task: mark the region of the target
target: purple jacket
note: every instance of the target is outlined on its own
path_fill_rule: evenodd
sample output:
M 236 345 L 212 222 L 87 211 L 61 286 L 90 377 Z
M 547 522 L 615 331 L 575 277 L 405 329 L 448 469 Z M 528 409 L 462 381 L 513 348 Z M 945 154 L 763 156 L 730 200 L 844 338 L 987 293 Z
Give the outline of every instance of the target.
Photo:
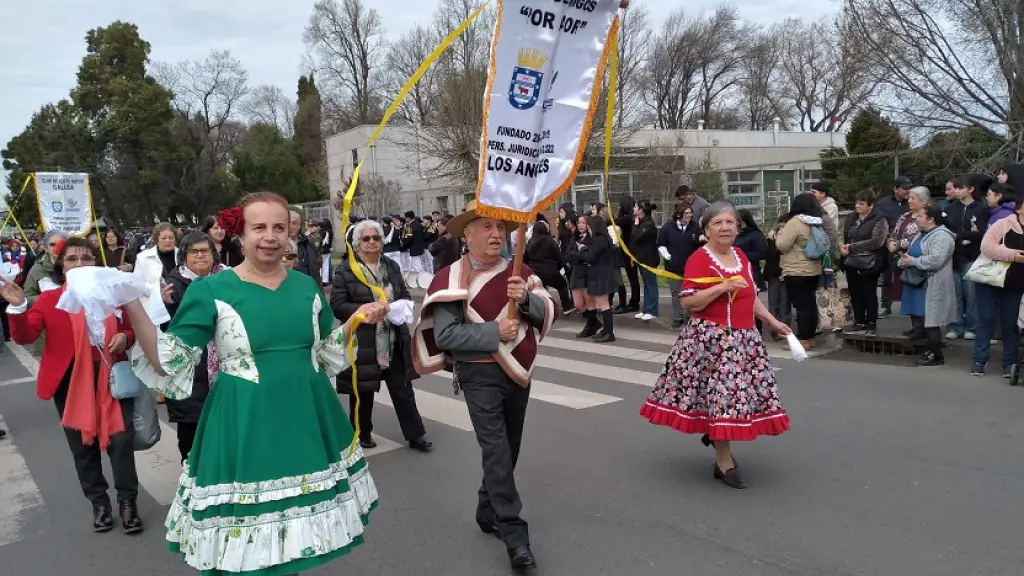
M 1016 214 L 1016 202 L 1007 202 L 995 207 L 990 207 L 990 217 L 987 224 L 986 230 L 992 226 L 995 222 L 1004 218 Z

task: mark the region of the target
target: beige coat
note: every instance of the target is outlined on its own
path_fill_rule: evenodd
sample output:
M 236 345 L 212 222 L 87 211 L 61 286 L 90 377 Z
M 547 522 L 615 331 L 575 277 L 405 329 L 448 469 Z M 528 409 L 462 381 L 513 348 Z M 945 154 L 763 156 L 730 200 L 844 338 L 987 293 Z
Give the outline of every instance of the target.
M 782 270 L 782 277 L 797 277 L 818 276 L 822 275 L 822 262 L 818 260 L 809 260 L 804 253 L 804 248 L 809 240 L 811 231 L 810 224 L 822 225 L 821 218 L 799 215 L 789 220 L 779 232 L 775 239 L 776 246 L 780 254 L 780 263 Z

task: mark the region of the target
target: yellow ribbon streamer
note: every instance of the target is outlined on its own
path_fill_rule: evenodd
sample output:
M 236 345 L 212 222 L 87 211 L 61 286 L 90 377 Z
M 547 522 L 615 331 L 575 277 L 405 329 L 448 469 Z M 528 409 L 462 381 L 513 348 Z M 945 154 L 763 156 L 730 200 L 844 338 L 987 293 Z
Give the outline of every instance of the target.
M 10 221 L 13 220 L 18 230 L 22 236 L 25 242 L 25 246 L 29 247 L 29 238 L 23 229 L 20 223 L 14 215 L 14 209 L 13 205 L 17 203 L 26 191 L 30 182 L 34 181 L 35 177 L 34 173 L 29 173 L 26 177 L 19 193 L 13 203 L 7 203 L 7 207 L 10 212 L 0 227 L 0 231 L 5 229 Z
M 610 51 L 609 66 L 609 79 L 604 142 L 604 182 L 607 187 L 613 142 L 613 130 L 615 117 L 618 74 L 618 30 L 616 27 L 609 36 Z M 617 227 L 613 225 L 609 229 L 611 234 L 618 240 L 618 244 L 626 255 L 639 266 L 657 276 L 675 280 L 684 280 L 681 276 L 661 269 L 648 266 L 638 261 L 629 250 L 626 243 L 618 232 Z
M 716 284 L 720 284 L 732 280 L 742 280 L 745 278 L 740 275 L 735 275 L 730 277 L 714 276 L 716 277 L 709 277 L 689 278 L 687 281 L 699 284 L 707 284 L 711 285 Z M 734 300 L 736 295 L 736 291 L 731 291 L 729 297 L 730 303 Z
M 460 25 L 447 35 L 422 63 L 401 89 L 395 99 L 386 111 L 381 121 L 366 143 L 367 149 L 379 138 L 390 119 L 411 90 L 436 61 L 485 9 L 489 2 L 485 2 L 473 12 Z M 387 297 L 382 287 L 370 284 L 357 263 L 352 245 L 348 240 L 347 230 L 353 201 L 358 184 L 362 161 L 354 169 L 350 183 L 344 197 L 341 218 L 341 229 L 346 242 L 348 262 L 353 273 L 359 281 L 370 289 L 378 300 L 386 303 Z M 354 415 L 354 433 L 348 454 L 352 455 L 362 427 L 359 417 L 360 398 L 358 392 L 357 373 L 355 363 L 355 330 L 365 319 L 365 314 L 356 314 L 351 320 L 352 324 L 347 345 L 347 354 L 352 371 L 352 392 L 355 396 Z

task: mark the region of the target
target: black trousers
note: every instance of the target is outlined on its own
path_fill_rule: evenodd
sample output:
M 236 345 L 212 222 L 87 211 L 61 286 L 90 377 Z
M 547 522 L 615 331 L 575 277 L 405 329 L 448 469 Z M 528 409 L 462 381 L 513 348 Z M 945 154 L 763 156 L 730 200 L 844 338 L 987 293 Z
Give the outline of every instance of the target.
M 176 422 L 177 434 L 177 441 L 182 464 L 185 462 L 193 446 L 198 426 L 198 422 Z
M 411 382 L 407 381 L 404 375 L 404 370 L 389 370 L 384 371 L 384 380 L 404 437 L 408 441 L 416 440 L 425 436 L 425 428 L 415 400 L 415 396 Z M 360 401 L 359 412 L 361 440 L 370 440 L 373 428 L 372 418 L 375 392 L 359 390 Z M 356 400 L 355 395 L 349 395 L 349 414 L 351 425 L 355 428 Z
M 801 340 L 814 340 L 818 325 L 818 316 L 816 298 L 816 292 L 819 282 L 819 276 L 787 276 L 784 280 L 789 300 L 797 311 L 797 325 L 796 336 Z
M 115 488 L 118 502 L 137 501 L 139 484 L 135 462 L 133 442 L 134 433 L 133 414 L 133 399 L 119 400 L 126 431 L 113 435 L 107 453 L 113 472 Z M 64 428 L 65 433 L 74 461 L 75 467 L 83 493 L 94 506 L 110 506 L 110 499 L 108 493 L 109 486 L 103 474 L 101 455 L 98 438 L 90 445 L 83 445 L 81 432 Z M 64 415 L 73 364 L 68 369 L 55 394 L 53 400 L 60 418 Z M 95 362 L 94 369 L 98 375 L 99 364 Z
M 847 269 L 846 272 L 851 302 L 855 318 L 855 323 L 874 327 L 877 323 L 879 309 L 878 292 L 878 284 L 880 272 L 874 271 L 863 271 Z
M 574 307 L 566 279 L 560 273 L 545 273 L 535 272 L 545 287 L 553 288 L 558 292 L 562 310 L 567 311 L 573 309 Z
M 937 360 L 945 360 L 942 349 L 944 337 L 940 327 L 924 327 L 925 321 L 924 316 L 911 316 L 911 322 L 914 329 L 922 332 L 927 342 L 927 351 L 932 353 Z
M 901 270 L 895 264 L 894 257 L 888 254 L 884 259 L 883 267 L 879 274 L 876 287 L 881 288 L 881 308 L 891 313 L 893 301 L 893 280 L 894 274 L 900 274 Z
M 514 472 L 519 456 L 530 389 L 522 387 L 507 377 L 500 365 L 493 363 L 464 363 L 456 364 L 455 376 L 462 389 L 476 437 L 482 453 L 483 481 L 478 491 L 477 522 L 483 524 L 493 524 L 509 549 L 529 544 L 528 524 L 521 517 L 522 503 L 515 483 Z

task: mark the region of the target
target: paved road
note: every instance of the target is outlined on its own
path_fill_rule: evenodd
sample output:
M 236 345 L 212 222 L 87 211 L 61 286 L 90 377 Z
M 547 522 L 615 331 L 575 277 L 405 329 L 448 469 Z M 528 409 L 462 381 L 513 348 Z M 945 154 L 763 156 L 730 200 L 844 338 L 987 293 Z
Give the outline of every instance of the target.
M 1024 390 L 1008 388 L 999 378 L 972 379 L 951 370 L 926 370 L 817 358 L 798 364 L 773 347 L 782 393 L 795 427 L 791 433 L 737 448 L 751 488 L 737 492 L 711 480 L 712 454 L 694 438 L 645 424 L 636 414 L 671 344 L 671 334 L 621 329 L 619 343 L 601 346 L 571 338 L 578 325 L 567 323 L 543 346 L 518 475 L 542 576 L 638 575 L 651 576 L 793 575 L 976 576 L 1020 574 L 1024 566 L 1024 457 Z M 80 493 L 68 451 L 52 405 L 35 400 L 29 369 L 10 351 L 0 354 L 0 412 L 13 436 L 0 444 L 0 576 L 185 576 L 193 573 L 164 549 L 161 525 L 178 471 L 172 430 L 154 450 L 138 455 L 144 491 L 139 504 L 149 529 L 138 537 L 90 532 L 90 507 Z M 508 574 L 503 546 L 478 532 L 473 519 L 480 456 L 460 397 L 453 397 L 448 379 L 432 376 L 418 381 L 418 400 L 437 450 L 428 456 L 405 449 L 392 410 L 378 403 L 375 420 L 381 446 L 369 459 L 382 499 L 363 548 L 313 575 L 358 574 L 365 576 L 483 576 Z

